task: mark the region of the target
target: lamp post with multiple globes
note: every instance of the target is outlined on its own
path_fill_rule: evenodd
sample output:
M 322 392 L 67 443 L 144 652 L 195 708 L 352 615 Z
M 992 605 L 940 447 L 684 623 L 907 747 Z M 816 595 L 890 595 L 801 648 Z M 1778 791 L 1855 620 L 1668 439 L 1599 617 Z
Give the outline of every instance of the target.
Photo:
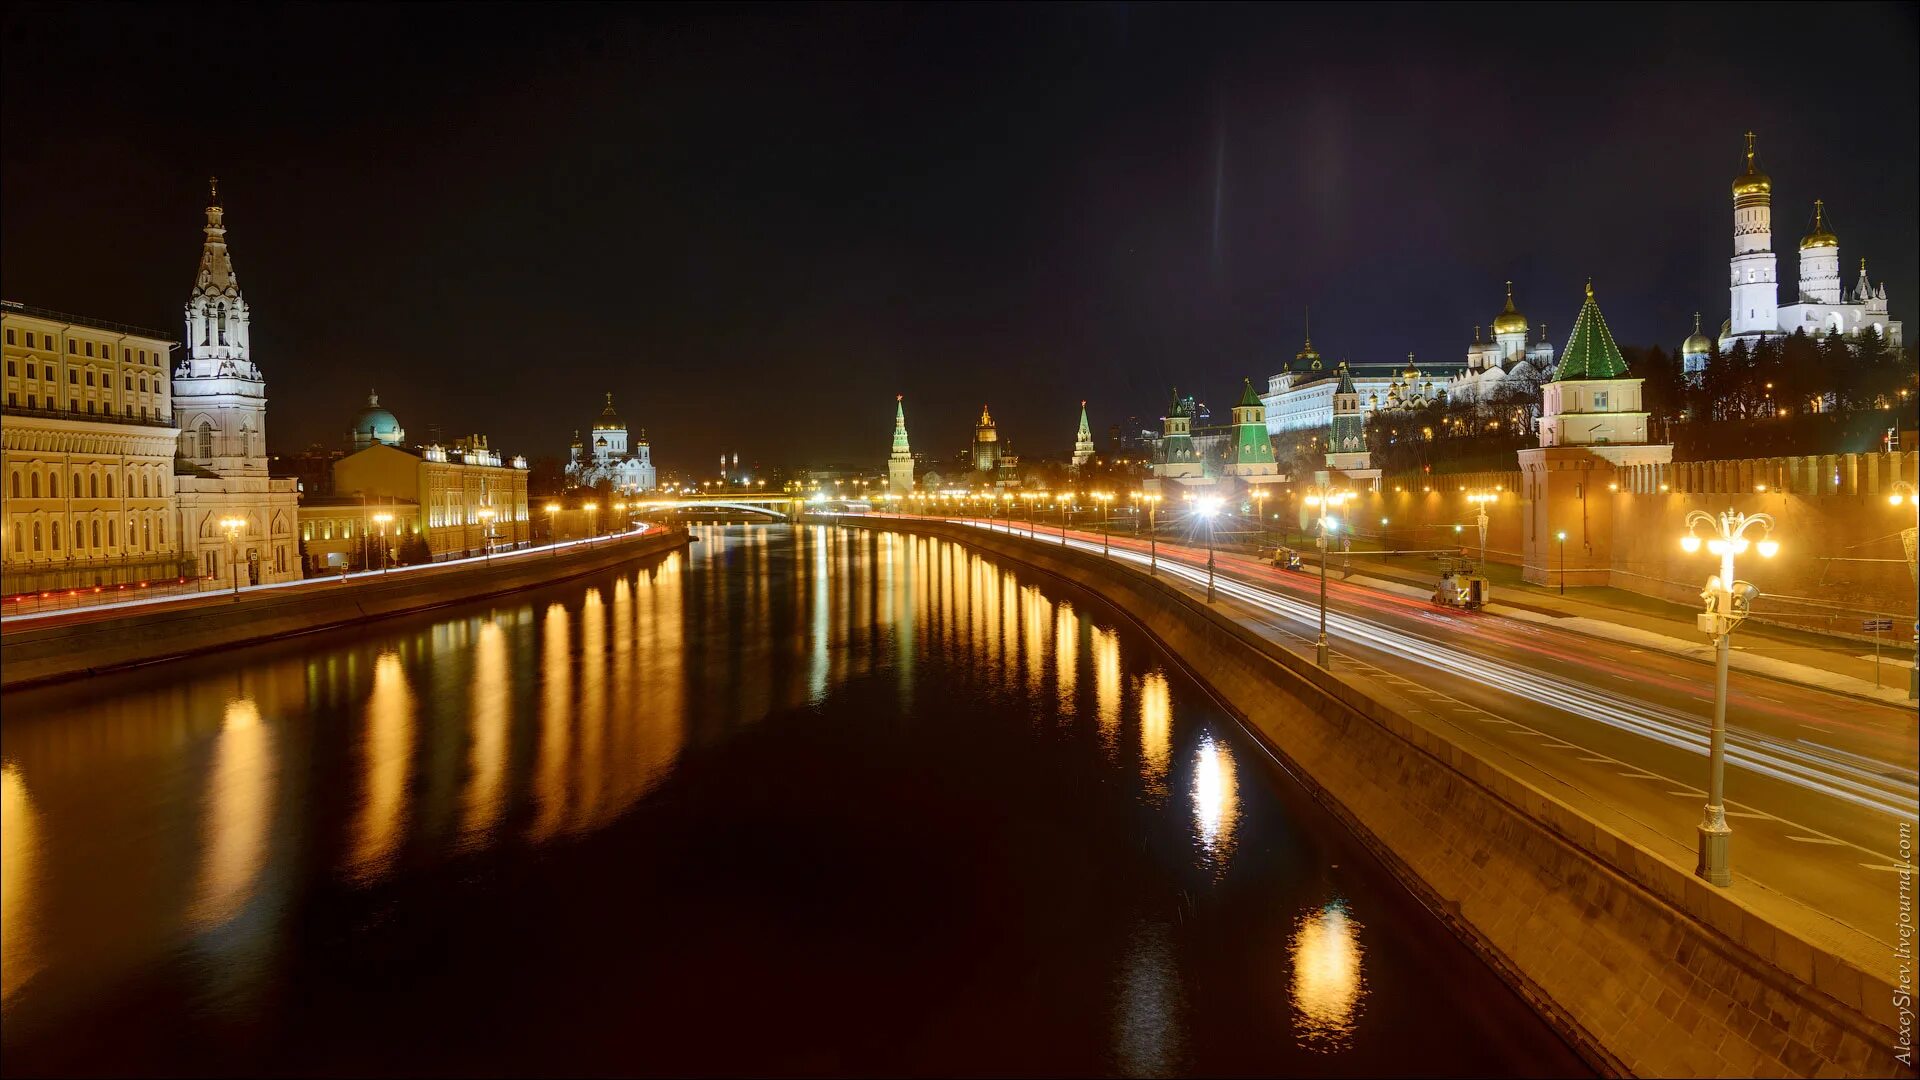
M 239 598 L 239 568 L 237 554 L 237 543 L 239 535 L 246 525 L 244 518 L 230 516 L 221 519 L 218 524 L 223 531 L 228 545 L 229 560 L 231 565 L 233 586 L 232 597 L 236 603 Z
M 1687 533 L 1679 541 L 1686 553 L 1698 552 L 1704 542 L 1709 552 L 1720 558 L 1720 572 L 1710 577 L 1702 594 L 1706 610 L 1697 617 L 1697 627 L 1714 639 L 1716 648 L 1715 700 L 1710 737 L 1710 791 L 1698 831 L 1699 845 L 1697 875 L 1720 887 L 1731 885 L 1729 861 L 1730 828 L 1726 821 L 1724 798 L 1725 739 L 1730 636 L 1749 613 L 1758 589 L 1750 583 L 1735 580 L 1735 557 L 1753 547 L 1764 558 L 1774 557 L 1780 545 L 1771 538 L 1774 520 L 1767 514 L 1747 515 L 1730 509 L 1716 516 L 1696 509 L 1687 516 Z M 1757 528 L 1761 535 L 1757 543 L 1750 542 L 1744 534 Z
M 1327 571 L 1331 550 L 1331 537 L 1339 531 L 1339 521 L 1332 515 L 1352 497 L 1350 492 L 1330 490 L 1327 486 L 1317 484 L 1308 488 L 1304 501 L 1307 506 L 1320 509 L 1316 542 L 1319 551 L 1320 571 L 1318 634 L 1316 641 L 1316 664 L 1324 669 L 1330 666 L 1329 649 L 1326 631 L 1327 611 Z
M 1210 496 L 1199 499 L 1195 505 L 1195 512 L 1205 523 L 1208 556 L 1207 565 L 1207 601 L 1212 604 L 1215 599 L 1215 572 L 1214 521 L 1221 507 L 1221 499 Z

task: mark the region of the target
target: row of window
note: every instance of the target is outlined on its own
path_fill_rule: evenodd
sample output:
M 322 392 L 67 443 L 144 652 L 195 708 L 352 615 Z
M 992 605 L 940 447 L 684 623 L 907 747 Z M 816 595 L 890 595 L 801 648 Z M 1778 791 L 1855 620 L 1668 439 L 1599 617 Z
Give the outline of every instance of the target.
M 80 553 L 92 551 L 97 554 L 120 545 L 121 532 L 118 518 L 95 515 L 89 520 L 76 519 L 71 524 L 71 539 L 69 550 L 77 557 L 89 557 Z M 13 551 L 18 554 L 60 552 L 68 529 L 59 521 L 24 520 L 16 518 L 12 525 Z M 166 519 L 162 511 L 128 516 L 124 532 L 127 552 L 152 552 L 164 549 L 167 543 Z
M 149 389 L 149 379 L 143 374 L 137 377 L 131 372 L 124 374 L 124 390 L 132 391 L 147 393 Z M 25 377 L 29 380 L 37 380 L 40 376 L 40 369 L 33 361 L 25 363 Z M 76 386 L 80 385 L 82 372 L 80 368 L 68 367 L 68 384 Z M 89 367 L 84 370 L 84 384 L 89 387 L 96 386 L 96 371 Z M 18 375 L 18 361 L 8 358 L 5 367 L 7 376 L 14 377 Z M 45 365 L 45 379 L 49 382 L 57 382 L 57 372 L 55 366 L 50 363 Z M 98 375 L 97 386 L 106 387 L 110 385 L 110 374 L 101 371 Z M 157 374 L 152 381 L 153 392 L 160 392 L 163 387 L 161 378 Z
M 79 400 L 69 399 L 65 411 L 90 415 L 112 416 L 110 403 L 101 404 L 89 399 L 82 411 Z M 123 405 L 123 417 L 130 419 L 137 417 L 142 420 L 164 420 L 163 410 L 158 407 Z M 42 408 L 39 397 L 30 393 L 25 396 L 26 408 L 36 410 Z M 54 395 L 48 395 L 44 404 L 47 410 L 56 411 L 60 410 L 60 403 Z M 16 392 L 9 391 L 7 395 L 7 406 L 20 408 L 20 395 Z
M 94 467 L 85 471 L 75 470 L 72 474 L 72 485 L 67 490 L 67 498 L 101 498 L 104 486 L 104 498 L 116 498 L 115 473 Z M 167 486 L 161 471 L 163 466 L 128 466 L 122 490 L 128 498 L 135 497 L 136 480 L 140 498 L 167 497 Z M 9 489 L 12 498 L 41 498 L 42 472 L 37 468 L 30 468 L 24 472 L 16 468 L 10 474 Z M 61 473 L 51 469 L 45 474 L 46 498 L 61 498 Z M 81 495 L 84 482 L 86 494 Z
M 156 366 L 160 365 L 162 354 L 159 350 L 149 350 L 142 348 L 124 347 L 121 358 L 125 362 Z M 57 351 L 58 344 L 53 334 L 37 334 L 32 331 L 24 331 L 24 347 Z M 96 356 L 96 342 L 68 338 L 66 351 L 73 355 Z M 105 359 L 113 359 L 113 348 L 110 343 L 98 343 L 98 357 Z M 5 330 L 5 342 L 9 345 L 16 345 L 16 330 L 10 327 Z

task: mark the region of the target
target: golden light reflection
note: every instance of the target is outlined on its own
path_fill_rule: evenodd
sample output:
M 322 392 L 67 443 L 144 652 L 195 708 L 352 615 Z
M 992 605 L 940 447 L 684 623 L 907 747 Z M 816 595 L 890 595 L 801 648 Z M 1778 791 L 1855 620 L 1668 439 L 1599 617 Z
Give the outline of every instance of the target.
M 1171 748 L 1171 706 L 1169 685 L 1163 672 L 1153 671 L 1142 677 L 1139 696 L 1142 763 L 1142 775 L 1150 793 L 1161 795 L 1166 794 L 1165 783 Z
M 1058 706 L 1061 721 L 1065 722 L 1073 716 L 1077 689 L 1079 621 L 1071 604 L 1061 601 L 1056 610 L 1056 625 L 1054 655 L 1054 666 L 1056 674 Z
M 1037 694 L 1041 691 L 1046 667 L 1048 601 L 1037 587 L 1029 586 L 1022 591 L 1024 624 L 1022 633 L 1027 677 L 1027 689 L 1030 694 Z
M 1197 837 L 1208 854 L 1219 864 L 1223 864 L 1233 848 L 1239 813 L 1236 768 L 1230 749 L 1208 736 L 1203 736 L 1196 759 L 1192 796 Z
M 1343 1050 L 1351 1044 L 1359 1008 L 1366 994 L 1363 966 L 1364 950 L 1357 937 L 1361 926 L 1350 916 L 1343 901 L 1336 900 L 1296 921 L 1292 951 L 1292 999 L 1298 1016 L 1297 1039 L 1303 1047 L 1323 1051 Z
M 598 588 L 589 588 L 585 596 L 580 618 L 581 637 L 579 675 L 579 703 L 577 711 L 577 766 L 573 782 L 575 801 L 569 827 L 579 829 L 594 826 L 602 812 L 609 764 L 606 752 L 606 732 L 608 721 L 606 642 L 608 611 Z
M 365 789 L 354 829 L 355 841 L 349 867 L 358 877 L 376 876 L 388 868 L 400 841 L 406 810 L 405 804 L 414 743 L 413 716 L 414 702 L 399 655 L 390 651 L 377 657 L 373 678 L 373 689 L 367 705 L 367 727 L 363 747 L 365 762 Z
M 272 736 L 251 699 L 239 699 L 227 704 L 205 793 L 202 832 L 202 859 L 189 921 L 196 930 L 209 930 L 225 924 L 241 911 L 251 897 L 267 855 L 274 777 Z
M 1116 746 L 1121 714 L 1121 678 L 1119 637 L 1116 631 L 1095 625 L 1090 628 L 1090 647 L 1094 677 L 1098 722 L 1103 744 L 1111 751 Z
M 463 807 L 463 830 L 470 843 L 483 842 L 503 811 L 505 799 L 504 785 L 511 703 L 504 631 L 498 623 L 490 621 L 481 626 L 475 647 L 473 687 L 471 693 L 471 735 L 469 757 L 469 779 Z
M 0 764 L 0 1003 L 5 1003 L 38 972 L 41 962 L 37 956 L 35 896 L 40 850 L 40 819 L 17 767 Z
M 569 620 L 565 607 L 555 602 L 548 607 L 543 628 L 541 734 L 536 783 L 538 812 L 530 831 L 537 842 L 557 835 L 565 821 L 568 799 L 567 767 L 570 755 L 572 714 L 571 701 L 572 671 L 569 641 Z

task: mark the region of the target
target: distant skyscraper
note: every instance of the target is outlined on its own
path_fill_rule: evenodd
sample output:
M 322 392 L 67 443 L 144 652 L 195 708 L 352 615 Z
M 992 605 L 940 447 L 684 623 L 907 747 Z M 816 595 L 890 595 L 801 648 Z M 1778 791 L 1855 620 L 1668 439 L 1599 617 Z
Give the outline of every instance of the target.
M 991 472 L 997 469 L 1001 455 L 1001 450 L 998 440 L 997 429 L 987 406 L 983 405 L 983 410 L 976 425 L 973 446 L 973 464 L 976 471 Z

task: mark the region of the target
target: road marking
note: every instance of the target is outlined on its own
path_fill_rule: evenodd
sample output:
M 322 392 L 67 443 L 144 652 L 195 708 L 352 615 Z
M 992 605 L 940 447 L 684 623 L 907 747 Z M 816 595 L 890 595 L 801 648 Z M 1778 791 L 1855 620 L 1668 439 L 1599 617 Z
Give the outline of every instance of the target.
M 1634 771 L 1630 772 L 1622 772 L 1618 775 L 1628 778 L 1637 779 L 1664 779 L 1656 775 L 1643 772 Z
M 1670 795 L 1688 798 L 1697 798 L 1705 795 L 1704 791 L 1690 789 L 1688 790 L 1671 790 L 1666 793 Z
M 1792 835 L 1787 835 L 1787 839 L 1792 841 L 1811 844 L 1840 846 L 1846 843 L 1843 841 L 1829 838 Z
M 1599 757 L 1582 756 L 1577 760 L 1590 763 L 1601 763 L 1612 764 L 1616 763 L 1611 758 Z
M 1552 740 L 1545 736 L 1540 737 L 1546 740 L 1543 744 L 1545 747 L 1559 749 L 1580 749 L 1572 744 Z

